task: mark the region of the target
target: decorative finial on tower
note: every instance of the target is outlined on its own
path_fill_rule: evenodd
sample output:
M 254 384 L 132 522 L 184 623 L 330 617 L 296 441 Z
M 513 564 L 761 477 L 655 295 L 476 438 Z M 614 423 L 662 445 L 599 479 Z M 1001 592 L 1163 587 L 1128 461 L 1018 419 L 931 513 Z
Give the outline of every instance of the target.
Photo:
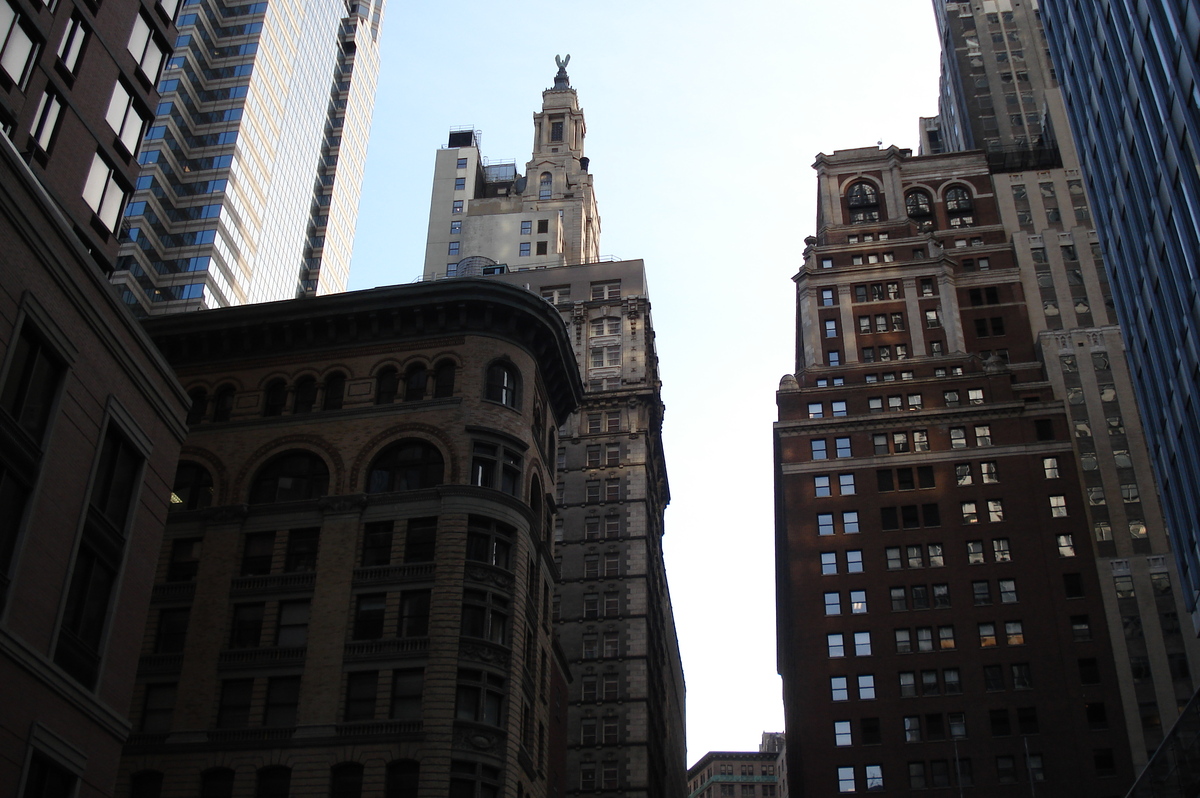
M 554 79 L 554 90 L 566 90 L 571 89 L 566 69 L 571 57 L 568 53 L 565 58 L 555 55 L 555 62 L 558 67 L 558 71 Z

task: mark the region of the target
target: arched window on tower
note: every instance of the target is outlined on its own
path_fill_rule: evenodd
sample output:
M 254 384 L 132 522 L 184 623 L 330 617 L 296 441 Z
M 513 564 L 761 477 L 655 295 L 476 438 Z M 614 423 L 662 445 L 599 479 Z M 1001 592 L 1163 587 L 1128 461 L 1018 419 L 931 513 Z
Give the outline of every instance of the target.
M 281 379 L 277 379 L 270 382 L 267 386 L 265 392 L 263 415 L 268 417 L 282 415 L 286 403 L 287 393 L 287 387 L 285 381 Z
M 974 225 L 972 196 L 966 188 L 960 186 L 956 186 L 947 190 L 945 194 L 945 205 L 950 228 L 970 227 Z
M 541 173 L 539 184 L 539 199 L 550 199 L 552 195 L 553 183 L 552 175 L 548 172 Z
M 206 508 L 212 504 L 214 490 L 212 477 L 208 470 L 199 464 L 188 461 L 180 461 L 174 480 L 168 510 L 170 512 L 182 512 Z
M 303 450 L 293 450 L 274 456 L 260 469 L 253 482 L 249 502 L 253 504 L 306 500 L 323 496 L 328 492 L 329 476 L 328 469 L 323 459 L 311 452 Z
M 293 408 L 293 413 L 298 414 L 311 413 L 315 406 L 317 389 L 315 377 L 307 376 L 297 380 L 295 387 L 295 396 Z
M 208 401 L 208 396 L 207 391 L 203 388 L 195 388 L 188 393 L 191 402 L 186 421 L 190 425 L 196 425 L 203 421 L 207 411 Z
M 424 364 L 414 364 L 408 368 L 405 374 L 405 390 L 404 401 L 419 401 L 425 398 L 428 375 L 428 372 Z
M 404 439 L 384 449 L 374 460 L 368 469 L 366 493 L 377 493 L 428 488 L 443 484 L 444 462 L 440 449 L 428 442 L 418 439 Z
M 376 394 L 375 405 L 394 403 L 398 391 L 399 383 L 399 375 L 397 369 L 389 366 L 380 370 L 376 377 Z
M 907 193 L 905 197 L 906 212 L 908 216 L 917 226 L 919 230 L 924 231 L 934 230 L 934 222 L 932 200 L 929 193 L 923 190 L 917 189 Z
M 323 404 L 323 410 L 337 410 L 342 409 L 344 399 L 346 376 L 340 372 L 335 372 L 328 375 L 325 380 L 325 390 Z
M 440 361 L 436 366 L 434 374 L 434 398 L 445 398 L 453 396 L 454 392 L 455 371 L 456 369 L 454 362 L 448 359 Z
M 235 388 L 230 385 L 225 385 L 218 388 L 215 393 L 213 403 L 214 407 L 213 414 L 213 422 L 224 422 L 230 420 L 234 404 Z
M 519 373 L 515 366 L 506 362 L 495 362 L 489 366 L 487 374 L 487 382 L 485 398 L 489 400 L 499 402 L 513 408 L 519 408 L 519 394 L 520 384 Z
M 850 224 L 862 224 L 880 221 L 879 202 L 878 193 L 874 185 L 866 181 L 859 181 L 851 186 L 847 192 L 847 204 L 850 211 Z

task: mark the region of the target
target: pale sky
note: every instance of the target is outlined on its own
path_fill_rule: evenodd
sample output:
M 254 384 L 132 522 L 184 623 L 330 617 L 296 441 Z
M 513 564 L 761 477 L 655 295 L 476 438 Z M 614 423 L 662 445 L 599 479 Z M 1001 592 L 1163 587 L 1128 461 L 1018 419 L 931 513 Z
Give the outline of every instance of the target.
M 571 54 L 568 70 L 588 123 L 587 145 L 602 222 L 601 255 L 645 259 L 666 407 L 664 437 L 672 500 L 667 512 L 664 549 L 686 681 L 689 766 L 710 750 L 756 750 L 762 730 L 783 731 L 780 679 L 776 673 L 773 550 L 772 425 L 779 378 L 794 369 L 794 276 L 801 264 L 804 237 L 815 234 L 815 154 L 877 144 L 918 147 L 918 117 L 936 114 L 938 44 L 930 0 L 856 0 L 852 2 L 671 0 L 546 3 L 465 1 L 408 5 L 392 0 L 384 26 L 381 72 L 349 288 L 353 289 L 412 282 L 421 272 L 435 152 L 452 126 L 471 125 L 482 131 L 482 154 L 493 160 L 515 159 L 521 172 L 532 148 L 532 116 L 555 73 L 554 55 Z

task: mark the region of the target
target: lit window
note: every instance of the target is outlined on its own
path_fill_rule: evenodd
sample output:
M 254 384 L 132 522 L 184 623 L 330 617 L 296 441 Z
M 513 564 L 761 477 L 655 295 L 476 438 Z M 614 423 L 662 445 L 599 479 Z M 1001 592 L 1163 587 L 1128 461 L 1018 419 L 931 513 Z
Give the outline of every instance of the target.
M 462 224 L 461 220 L 456 220 L 451 222 L 450 230 L 450 234 L 456 235 L 461 233 L 461 226 Z
M 862 550 L 847 550 L 846 556 L 847 573 L 861 573 L 863 569 Z
M 137 63 L 143 75 L 152 83 L 157 83 L 159 70 L 165 57 L 164 51 L 154 39 L 152 28 L 142 15 L 138 15 L 135 19 L 127 48 Z
M 114 170 L 109 165 L 98 151 L 94 156 L 92 164 L 85 183 L 82 196 L 85 201 L 108 230 L 115 230 L 126 197 L 117 182 Z
M 865 614 L 867 611 L 866 592 L 862 590 L 852 590 L 850 593 L 851 614 Z
M 30 133 L 32 139 L 42 151 L 48 152 L 52 141 L 63 106 L 62 102 L 56 94 L 48 89 L 41 97 L 33 122 Z
M 962 520 L 964 524 L 974 524 L 979 522 L 976 502 L 961 502 Z
M 454 200 L 452 204 L 452 213 L 463 213 L 464 204 L 463 200 Z
M 969 564 L 982 564 L 985 562 L 983 550 L 983 545 L 981 541 L 968 541 L 966 544 Z
M 23 86 L 36 52 L 36 48 L 34 42 L 22 26 L 20 15 L 16 14 L 9 3 L 0 4 L 0 68 L 19 86 Z

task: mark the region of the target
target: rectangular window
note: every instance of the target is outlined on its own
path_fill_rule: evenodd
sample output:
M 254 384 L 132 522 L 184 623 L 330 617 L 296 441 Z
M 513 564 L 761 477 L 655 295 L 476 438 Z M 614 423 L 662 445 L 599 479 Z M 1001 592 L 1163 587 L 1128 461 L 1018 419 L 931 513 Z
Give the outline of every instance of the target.
M 249 723 L 249 719 L 254 679 L 234 679 L 222 681 L 216 723 L 217 729 L 232 729 L 245 728 Z
M 452 213 L 462 213 L 464 206 L 464 200 L 454 200 L 452 204 Z
M 854 636 L 855 652 L 856 656 L 867 656 L 871 655 L 871 647 L 870 632 L 855 632 Z
M 831 685 L 831 697 L 833 701 L 847 701 L 849 697 L 847 683 L 847 677 L 831 677 L 830 681 Z
M 1011 562 L 1011 553 L 1009 539 L 1005 538 L 997 538 L 992 541 L 993 545 L 993 553 L 995 562 Z
M 976 425 L 974 429 L 976 446 L 991 446 L 992 444 L 990 425 Z
M 153 84 L 157 82 L 160 68 L 165 57 L 164 50 L 155 39 L 153 35 L 153 28 L 143 16 L 139 15 L 135 18 L 133 28 L 127 46 L 128 51 L 134 58 L 137 63 L 142 74 Z
M 836 456 L 839 458 L 848 458 L 852 456 L 851 447 L 851 439 L 848 437 L 840 437 L 835 439 L 836 449 Z
M 83 199 L 94 212 L 106 229 L 114 232 L 125 201 L 126 195 L 118 184 L 114 169 L 106 161 L 98 151 L 94 156 L 82 193 Z
M 961 427 L 950 428 L 950 443 L 952 449 L 966 448 L 967 444 L 966 439 L 966 429 Z
M 855 495 L 855 478 L 854 474 L 839 474 L 839 487 L 841 495 Z
M 391 699 L 389 718 L 396 720 L 419 720 L 421 716 L 421 708 L 424 670 L 420 668 L 414 669 L 398 669 L 393 671 Z
M 20 15 L 16 14 L 9 4 L 0 5 L 0 66 L 12 81 L 20 87 L 23 87 L 36 53 L 36 47 L 33 40 L 23 27 Z
M 378 671 L 363 671 L 348 674 L 347 678 L 346 697 L 343 717 L 346 722 L 363 721 L 374 719 L 378 679 Z
M 828 458 L 827 443 L 825 439 L 813 439 L 810 443 L 812 460 L 823 460 Z
M 826 592 L 824 596 L 825 616 L 841 615 L 841 601 L 839 592 Z
M 136 152 L 146 120 L 139 114 L 134 106 L 132 95 L 121 82 L 117 81 L 114 85 L 105 119 L 129 153 Z
M 310 607 L 310 600 L 280 602 L 277 627 L 276 642 L 276 647 L 301 647 L 306 646 Z
M 818 535 L 834 535 L 834 518 L 832 514 L 818 514 L 817 518 L 818 528 Z
M 845 656 L 845 648 L 843 634 L 827 634 L 827 650 L 829 658 L 841 658 Z
M 454 190 L 458 191 L 461 190 L 465 190 L 465 177 L 456 177 L 455 180 Z
M 49 152 L 58 121 L 61 115 L 63 105 L 58 95 L 48 89 L 43 94 L 35 113 L 31 130 L 31 138 L 43 152 Z
M 531 252 L 531 246 L 530 242 L 521 242 L 519 245 L 519 257 L 525 257 L 530 256 Z

